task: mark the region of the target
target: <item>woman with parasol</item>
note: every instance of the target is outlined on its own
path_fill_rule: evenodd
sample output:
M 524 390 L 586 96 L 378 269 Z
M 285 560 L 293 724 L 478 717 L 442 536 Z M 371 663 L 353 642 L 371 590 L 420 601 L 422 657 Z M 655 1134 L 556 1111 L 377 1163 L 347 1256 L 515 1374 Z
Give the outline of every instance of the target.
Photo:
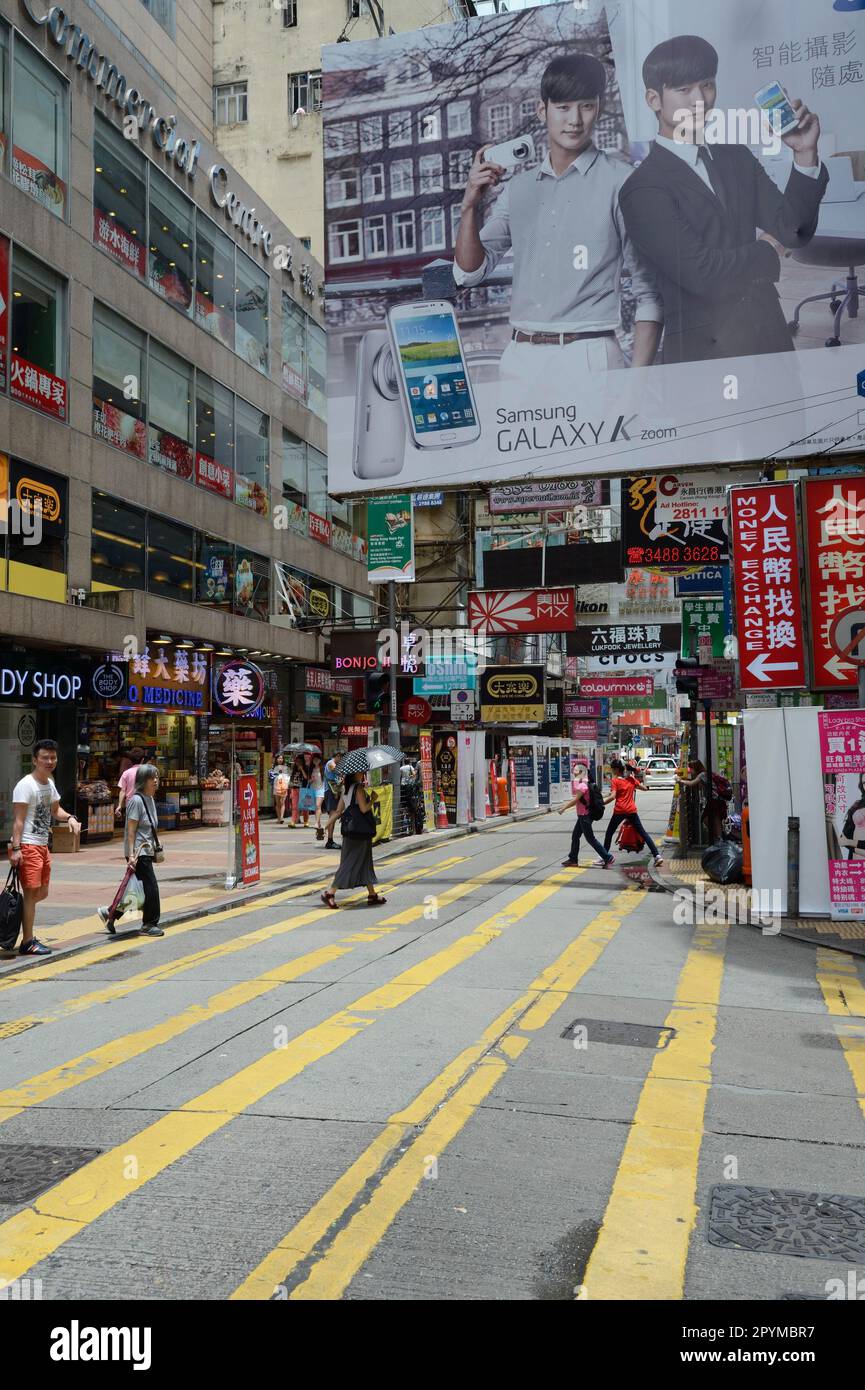
M 327 827 L 328 840 L 332 839 L 333 827 L 336 820 L 341 817 L 342 838 L 339 867 L 329 890 L 320 895 L 327 908 L 337 909 L 335 890 L 365 886 L 367 890 L 367 905 L 385 904 L 386 899 L 377 892 L 372 850 L 372 843 L 377 828 L 370 794 L 366 785 L 366 775 L 371 768 L 384 766 L 402 759 L 401 751 L 386 745 L 380 745 L 374 748 L 358 749 L 348 754 L 339 766 L 338 774 L 343 782 L 343 790 L 336 808 L 331 814 Z

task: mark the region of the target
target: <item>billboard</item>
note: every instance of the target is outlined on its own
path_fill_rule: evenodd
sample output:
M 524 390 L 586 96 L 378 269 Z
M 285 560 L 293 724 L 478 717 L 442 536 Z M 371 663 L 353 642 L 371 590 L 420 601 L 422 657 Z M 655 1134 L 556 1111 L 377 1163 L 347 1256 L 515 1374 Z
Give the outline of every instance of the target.
M 520 632 L 551 633 L 572 631 L 576 620 L 576 606 L 575 588 L 570 587 L 557 589 L 507 590 L 490 590 L 470 591 L 468 601 L 468 625 L 474 632 L 493 634 Z
M 650 0 L 606 10 L 599 0 L 580 0 L 323 48 L 323 88 L 328 349 L 329 490 L 335 494 L 650 472 L 861 447 L 863 424 L 851 418 L 861 357 L 843 305 L 835 318 L 827 303 L 800 305 L 813 292 L 814 266 L 840 242 L 865 237 L 859 146 L 865 11 L 837 12 L 827 0 L 728 0 L 694 10 L 692 0 Z M 699 87 L 699 105 L 682 108 L 680 81 Z

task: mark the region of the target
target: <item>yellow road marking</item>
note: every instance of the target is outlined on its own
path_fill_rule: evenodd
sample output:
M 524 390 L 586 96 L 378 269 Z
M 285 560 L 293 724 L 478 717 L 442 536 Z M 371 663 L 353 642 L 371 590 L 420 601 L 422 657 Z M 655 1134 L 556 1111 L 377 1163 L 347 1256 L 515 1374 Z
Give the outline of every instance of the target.
M 71 957 L 49 962 L 0 980 L 0 993 L 63 975 L 121 955 L 131 950 L 154 947 L 156 939 L 139 936 L 94 946 Z M 332 873 L 318 882 L 308 881 L 285 891 L 252 903 L 243 903 L 210 915 L 205 915 L 168 928 L 172 938 L 203 927 L 210 927 L 259 910 L 265 910 L 293 899 L 307 895 L 328 885 L 333 877 Z M 403 862 L 443 849 L 444 844 L 429 845 L 398 857 Z M 459 856 L 440 863 L 449 864 L 468 856 Z
M 33 1205 L 0 1224 L 0 1280 L 17 1278 L 241 1113 L 376 1022 L 380 1015 L 395 1009 L 483 949 L 572 880 L 576 871 L 564 870 L 539 883 L 463 937 L 299 1035 L 284 1048 L 276 1048 L 89 1163 L 39 1197 Z M 137 1161 L 133 1177 L 127 1160 L 132 1153 Z
M 682 1300 L 689 1240 L 697 1217 L 696 1183 L 706 1101 L 711 1080 L 711 1065 L 728 926 L 727 922 L 697 927 L 678 982 L 674 1003 L 663 1026 L 677 1030 L 665 1050 L 656 1052 L 636 1109 L 597 1240 L 583 1280 L 584 1296 L 592 1300 Z
M 859 1023 L 839 1022 L 835 1027 L 854 1085 L 859 1106 L 865 1117 L 865 988 L 859 978 L 855 961 L 851 956 L 818 948 L 817 953 L 817 977 L 829 1014 L 842 1020 L 857 1018 Z
M 32 1014 L 12 1021 L 23 1027 L 60 1021 L 100 1004 L 127 997 L 155 983 L 159 983 L 205 964 L 245 950 L 251 947 L 332 916 L 332 909 L 321 907 L 280 921 L 226 941 L 214 943 L 201 950 L 173 960 L 164 960 L 155 966 L 62 1003 L 52 1010 L 41 1014 Z M 464 862 L 465 856 L 454 856 L 435 865 L 422 866 L 392 880 L 384 886 L 388 888 L 411 882 L 428 874 L 433 868 L 438 869 Z M 348 901 L 360 901 L 366 896 L 364 891 L 350 895 Z
M 292 1297 L 338 1298 L 424 1177 L 424 1159 L 432 1152 L 439 1155 L 500 1077 L 504 1063 L 491 1064 L 477 1081 L 469 1076 L 493 1045 L 510 1060 L 523 1052 L 530 1039 L 515 1033 L 502 1036 L 516 1024 L 521 1031 L 537 1029 L 550 1019 L 614 937 L 622 921 L 646 896 L 627 890 L 616 895 L 609 908 L 595 917 L 536 980 L 485 1029 L 478 1040 L 462 1051 L 408 1106 L 389 1117 L 386 1128 L 314 1207 L 288 1232 L 233 1293 L 233 1300 L 267 1299 L 326 1236 L 411 1131 L 424 1126 L 403 1157 L 358 1214 L 335 1241 Z
M 391 933 L 406 914 L 398 914 L 368 928 L 269 969 L 256 978 L 233 985 L 211 997 L 203 1004 L 191 1005 L 179 1013 L 154 1025 L 115 1039 L 50 1069 L 0 1093 L 0 1124 L 20 1114 L 23 1110 L 51 1099 L 179 1036 L 198 1024 L 219 1016 L 261 997 L 279 986 L 344 956 L 361 943 L 373 941 Z M 534 860 L 522 858 L 499 865 L 439 896 L 439 902 L 444 905 L 493 882 L 510 870 L 528 865 Z M 323 909 L 317 916 L 324 916 L 328 909 Z M 360 900 L 363 892 L 353 896 Z

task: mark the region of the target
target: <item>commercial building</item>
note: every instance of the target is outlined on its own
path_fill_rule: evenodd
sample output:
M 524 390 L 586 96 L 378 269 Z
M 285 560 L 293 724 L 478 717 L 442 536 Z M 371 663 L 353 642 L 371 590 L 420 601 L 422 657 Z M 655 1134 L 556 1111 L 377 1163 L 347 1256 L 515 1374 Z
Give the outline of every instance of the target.
M 263 793 L 272 749 L 292 731 L 325 658 L 322 624 L 335 617 L 368 622 L 374 609 L 366 579 L 363 510 L 330 501 L 326 494 L 324 337 L 320 264 L 212 143 L 209 96 L 213 28 L 211 0 L 123 0 L 107 9 L 87 0 L 0 0 L 0 516 L 6 520 L 0 558 L 0 797 L 12 787 L 40 733 L 61 739 L 58 783 L 71 809 L 75 786 L 89 789 L 93 825 L 122 748 L 139 741 L 157 755 L 178 809 L 199 814 L 194 779 L 226 759 L 222 727 L 209 704 L 212 663 L 237 653 L 250 655 L 266 672 L 266 699 L 245 726 L 246 763 L 259 773 Z M 333 736 L 352 709 L 350 686 L 315 708 L 320 737 Z

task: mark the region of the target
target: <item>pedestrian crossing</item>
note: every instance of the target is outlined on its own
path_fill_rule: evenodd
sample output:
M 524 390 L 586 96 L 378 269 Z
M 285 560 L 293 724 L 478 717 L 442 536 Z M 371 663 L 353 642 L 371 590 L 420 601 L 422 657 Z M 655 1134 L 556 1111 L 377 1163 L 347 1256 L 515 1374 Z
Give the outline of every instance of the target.
M 369 1263 L 381 1258 L 427 1181 L 430 1161 L 443 1162 L 541 1047 L 548 1047 L 588 987 L 603 995 L 645 922 L 646 892 L 616 889 L 599 913 L 595 903 L 563 929 L 582 869 L 552 868 L 561 856 L 537 835 L 522 836 L 516 856 L 494 838 L 477 855 L 446 855 L 444 846 L 389 879 L 382 889 L 405 888 L 408 902 L 393 902 L 363 920 L 303 904 L 312 884 L 276 896 L 254 910 L 265 924 L 237 932 L 249 910 L 235 909 L 183 925 L 167 939 L 179 953 L 141 970 L 125 942 L 113 942 L 31 974 L 52 984 L 48 994 L 33 983 L 0 995 L 0 1068 L 22 1065 L 35 1029 L 66 1057 L 0 1090 L 0 1147 L 30 1133 L 22 1124 L 70 1113 L 57 1106 L 100 1107 L 98 1084 L 166 1051 L 186 1090 L 175 1104 L 131 1098 L 115 1115 L 119 1130 L 101 1154 L 0 1222 L 0 1281 L 44 1274 L 132 1207 L 146 1218 L 150 1193 L 182 1163 L 205 1172 L 211 1147 L 303 1079 L 357 1069 L 357 1057 L 386 1056 L 394 1044 L 393 1020 L 405 1015 L 413 1032 L 441 1014 L 446 983 L 472 1000 L 454 1031 L 454 1049 L 416 1049 L 419 1085 L 409 1089 L 400 1071 L 403 1099 L 363 1126 L 366 1137 L 300 1213 L 272 1204 L 244 1247 L 243 1268 L 229 1267 L 213 1296 L 238 1300 L 332 1300 L 347 1297 Z M 750 931 L 723 923 L 687 929 L 661 942 L 660 957 L 672 1000 L 663 1019 L 666 1046 L 649 1053 L 610 1182 L 597 1238 L 573 1296 L 590 1299 L 685 1298 L 689 1253 L 700 1218 L 699 1168 L 718 1048 L 717 1030 L 733 933 Z M 865 1120 L 865 990 L 853 958 L 828 950 L 817 952 L 812 980 L 838 1040 L 837 1089 L 847 1089 Z M 261 1002 L 253 1021 L 265 1024 L 243 1053 L 228 1048 L 224 1064 L 195 1039 L 218 1020 L 235 1020 L 242 1039 L 246 1009 Z M 311 981 L 316 991 L 297 1018 L 285 1004 L 284 987 Z M 179 1008 L 164 1008 L 165 992 L 185 977 L 201 996 Z M 207 993 L 208 970 L 223 970 L 231 960 L 244 977 Z M 226 929 L 197 950 L 185 951 L 179 939 L 206 926 Z M 150 1013 L 143 1027 L 123 1027 L 123 1013 L 137 997 Z M 68 1044 L 78 1026 L 90 1029 L 94 1045 L 75 1052 Z M 469 967 L 495 961 L 512 988 Z M 226 1192 L 201 1191 L 203 1202 L 225 1204 Z M 168 1282 L 163 1296 L 187 1296 Z M 21 997 L 30 1009 L 12 1017 Z M 277 1020 L 287 1036 L 274 1044 Z M 329 931 L 310 947 L 309 933 Z M 106 1021 L 121 1023 L 105 1038 Z

